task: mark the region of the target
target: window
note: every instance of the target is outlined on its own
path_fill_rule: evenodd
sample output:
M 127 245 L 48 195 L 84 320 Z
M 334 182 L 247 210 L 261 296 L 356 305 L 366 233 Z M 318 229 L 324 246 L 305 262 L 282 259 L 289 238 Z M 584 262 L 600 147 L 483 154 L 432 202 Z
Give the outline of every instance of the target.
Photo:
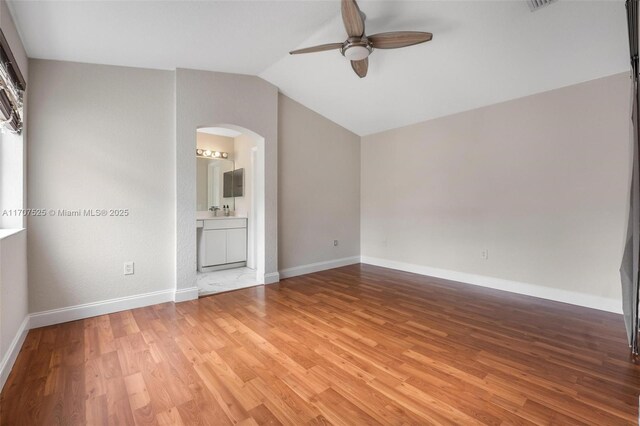
M 26 83 L 21 72 L 18 67 L 14 56 L 2 31 L 0 30 L 0 172 L 0 229 L 8 229 L 23 228 L 25 219 L 24 213 L 25 201 L 25 181 L 24 177 L 25 167 L 25 153 L 24 136 L 22 131 L 23 123 L 23 95 L 26 88 Z

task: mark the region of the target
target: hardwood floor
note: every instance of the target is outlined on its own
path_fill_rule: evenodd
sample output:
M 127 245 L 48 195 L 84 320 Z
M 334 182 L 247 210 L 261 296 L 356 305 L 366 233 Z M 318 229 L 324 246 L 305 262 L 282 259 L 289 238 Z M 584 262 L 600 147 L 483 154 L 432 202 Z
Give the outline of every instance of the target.
M 434 282 L 421 276 L 365 265 L 355 265 L 285 280 L 277 285 L 251 288 L 177 304 L 166 304 L 31 330 L 0 398 L 0 416 L 2 425 L 107 424 L 243 424 L 468 424 L 637 424 L 640 367 L 630 362 L 621 316 L 462 284 Z

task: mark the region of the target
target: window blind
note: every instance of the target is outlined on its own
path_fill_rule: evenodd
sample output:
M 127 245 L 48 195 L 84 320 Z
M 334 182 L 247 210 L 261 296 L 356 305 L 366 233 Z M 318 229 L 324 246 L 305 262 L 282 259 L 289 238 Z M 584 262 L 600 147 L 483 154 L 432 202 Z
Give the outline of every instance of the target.
M 19 68 L 8 42 L 0 28 L 0 122 L 3 128 L 15 133 L 20 133 L 22 129 L 23 119 L 23 95 L 26 88 L 26 82 Z

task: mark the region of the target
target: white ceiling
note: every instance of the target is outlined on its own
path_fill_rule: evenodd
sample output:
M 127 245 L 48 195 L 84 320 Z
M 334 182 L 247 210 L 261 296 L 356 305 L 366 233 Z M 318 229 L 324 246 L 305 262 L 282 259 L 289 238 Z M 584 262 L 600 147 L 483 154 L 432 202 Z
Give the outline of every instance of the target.
M 369 75 L 364 79 L 359 79 L 338 51 L 292 56 L 286 53 L 294 48 L 345 40 L 337 1 L 230 1 L 224 2 L 166 1 L 17 1 L 9 4 L 30 57 L 165 69 L 190 68 L 258 75 L 276 85 L 285 94 L 360 135 L 368 134 L 629 70 L 624 1 L 579 1 L 562 0 L 532 13 L 524 1 L 359 1 L 361 8 L 367 15 L 367 34 L 396 30 L 420 30 L 434 33 L 434 41 L 400 50 L 375 50 L 370 58 Z
M 309 27 L 316 29 L 336 13 L 336 5 L 326 1 L 261 1 L 117 0 L 46 1 L 16 0 L 8 3 L 29 57 L 162 69 L 188 68 L 247 74 L 257 74 L 281 58 L 292 43 L 296 45 L 309 36 Z

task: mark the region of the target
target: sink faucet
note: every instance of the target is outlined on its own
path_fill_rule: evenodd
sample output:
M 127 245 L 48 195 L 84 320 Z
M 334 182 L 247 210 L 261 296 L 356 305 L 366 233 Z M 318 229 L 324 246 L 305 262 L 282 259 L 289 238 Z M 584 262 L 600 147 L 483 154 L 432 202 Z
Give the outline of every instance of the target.
M 218 216 L 218 211 L 221 209 L 217 206 L 213 206 L 208 209 L 213 212 L 216 217 Z

